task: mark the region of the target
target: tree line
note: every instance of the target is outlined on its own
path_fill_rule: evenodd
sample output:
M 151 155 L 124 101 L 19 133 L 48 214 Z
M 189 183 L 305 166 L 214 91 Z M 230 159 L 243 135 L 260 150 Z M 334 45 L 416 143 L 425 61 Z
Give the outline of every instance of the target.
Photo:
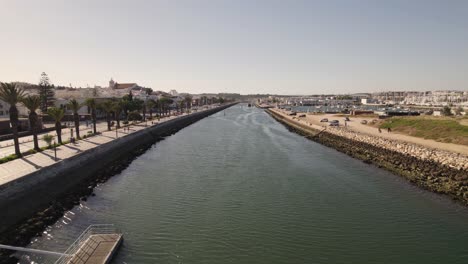
M 98 112 L 104 115 L 107 125 L 107 129 L 111 131 L 114 121 L 117 129 L 121 127 L 121 121 L 125 122 L 134 121 L 144 121 L 148 118 L 153 120 L 153 113 L 159 120 L 159 118 L 171 115 L 171 112 L 182 113 L 185 111 L 189 112 L 192 107 L 192 96 L 187 96 L 182 100 L 176 103 L 174 108 L 170 106 L 174 104 L 174 99 L 163 97 L 158 100 L 149 99 L 144 101 L 138 98 L 134 98 L 131 93 L 120 98 L 105 99 L 100 102 L 94 98 L 87 98 L 83 103 L 79 103 L 76 99 L 69 100 L 66 106 L 73 114 L 73 119 L 76 138 L 80 140 L 80 116 L 79 112 L 82 107 L 87 106 L 92 124 L 93 134 L 97 133 L 96 125 Z M 57 144 L 63 144 L 62 135 L 62 120 L 65 116 L 65 111 L 64 107 L 55 107 L 47 97 L 48 93 L 39 93 L 39 95 L 26 95 L 24 89 L 20 88 L 14 83 L 0 83 L 0 99 L 4 101 L 10 105 L 9 114 L 15 150 L 15 154 L 18 158 L 22 156 L 19 145 L 19 137 L 18 133 L 19 121 L 19 115 L 17 105 L 21 103 L 27 108 L 29 113 L 28 117 L 34 144 L 34 150 L 40 151 L 38 140 L 38 133 L 40 132 L 38 111 L 39 109 L 53 119 L 57 136 Z M 201 105 L 224 102 L 223 98 L 214 98 L 202 97 L 196 104 Z
M 69 109 L 73 114 L 73 120 L 76 138 L 80 140 L 80 116 L 79 112 L 82 107 L 87 106 L 92 124 L 93 134 L 98 133 L 96 126 L 98 114 L 103 114 L 107 124 L 107 129 L 111 130 L 115 120 L 116 128 L 121 128 L 121 121 L 127 123 L 130 121 L 145 121 L 149 112 L 149 119 L 153 119 L 153 113 L 158 118 L 169 116 L 171 112 L 181 113 L 185 111 L 189 112 L 192 107 L 192 98 L 189 94 L 176 103 L 172 98 L 166 97 L 162 97 L 156 100 L 153 99 L 143 100 L 134 97 L 131 92 L 121 98 L 116 98 L 100 100 L 95 98 L 87 98 L 83 103 L 79 103 L 76 99 L 72 99 L 63 107 L 55 107 L 55 87 L 51 82 L 47 74 L 44 71 L 41 75 L 38 85 L 32 85 L 38 90 L 38 95 L 26 95 L 24 89 L 15 83 L 0 83 L 0 99 L 4 101 L 10 105 L 9 116 L 14 144 L 16 157 L 22 157 L 19 144 L 19 114 L 17 105 L 21 104 L 28 109 L 28 118 L 33 139 L 35 151 L 40 151 L 38 140 L 38 135 L 41 130 L 38 110 L 52 118 L 55 124 L 55 128 L 58 144 L 63 144 L 62 137 L 62 121 L 65 116 L 65 107 Z M 203 96 L 196 100 L 194 105 L 198 106 L 219 103 L 224 103 L 225 99 L 221 97 L 213 97 Z M 149 87 L 144 91 L 149 95 L 152 91 Z M 47 142 L 51 141 L 51 137 L 47 137 Z

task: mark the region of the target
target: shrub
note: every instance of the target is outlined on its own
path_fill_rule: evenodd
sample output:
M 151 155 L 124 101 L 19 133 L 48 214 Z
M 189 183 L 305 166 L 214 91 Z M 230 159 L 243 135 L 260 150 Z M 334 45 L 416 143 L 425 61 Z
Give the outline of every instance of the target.
M 42 139 L 46 142 L 49 148 L 51 147 L 52 140 L 54 139 L 54 136 L 47 134 L 45 135 L 44 135 Z
M 444 108 L 442 110 L 442 114 L 445 116 L 450 116 L 452 115 L 451 110 L 452 109 L 448 106 L 444 106 Z

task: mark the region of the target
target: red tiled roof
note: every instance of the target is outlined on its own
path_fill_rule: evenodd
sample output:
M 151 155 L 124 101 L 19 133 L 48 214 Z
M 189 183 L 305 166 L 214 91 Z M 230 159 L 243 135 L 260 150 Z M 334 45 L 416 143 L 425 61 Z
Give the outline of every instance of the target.
M 136 85 L 136 83 L 116 83 L 114 87 L 114 89 L 126 89 L 132 87 Z

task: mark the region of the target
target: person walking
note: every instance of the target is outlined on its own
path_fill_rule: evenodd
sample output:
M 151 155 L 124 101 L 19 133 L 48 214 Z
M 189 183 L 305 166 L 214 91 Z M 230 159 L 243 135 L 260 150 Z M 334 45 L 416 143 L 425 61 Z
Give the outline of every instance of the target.
M 379 133 L 382 133 L 380 126 L 378 129 Z
M 390 133 L 391 132 L 391 128 L 389 127 L 388 126 L 387 132 Z

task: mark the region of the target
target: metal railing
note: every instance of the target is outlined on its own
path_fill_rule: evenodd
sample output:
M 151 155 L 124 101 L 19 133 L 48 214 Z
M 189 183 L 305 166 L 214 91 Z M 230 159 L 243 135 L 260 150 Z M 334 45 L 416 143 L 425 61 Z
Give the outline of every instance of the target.
M 113 234 L 121 234 L 121 231 L 112 224 L 98 224 L 94 225 L 91 225 L 84 231 L 81 234 L 70 246 L 63 254 L 54 264 L 65 264 L 70 262 L 75 255 L 81 249 L 85 249 L 82 247 L 91 247 L 95 246 L 96 241 L 92 240 L 85 244 L 91 237 L 92 235 Z
M 63 253 L 50 251 L 37 249 L 21 247 L 18 247 L 0 244 L 0 249 L 12 250 L 16 251 L 33 253 L 38 254 L 48 255 L 57 256 L 69 256 Z

